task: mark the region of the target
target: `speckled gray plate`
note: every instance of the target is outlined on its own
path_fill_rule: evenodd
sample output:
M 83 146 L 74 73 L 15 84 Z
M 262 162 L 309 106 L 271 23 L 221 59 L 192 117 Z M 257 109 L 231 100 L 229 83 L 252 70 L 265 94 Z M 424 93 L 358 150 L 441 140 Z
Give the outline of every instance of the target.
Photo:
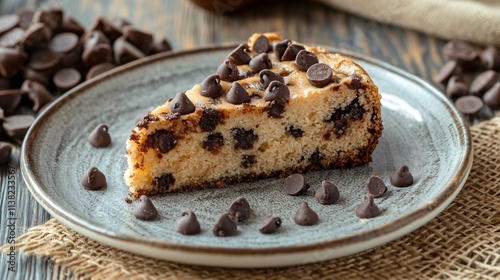
M 220 62 L 234 46 L 219 46 L 150 57 L 114 70 L 76 88 L 52 105 L 39 117 L 31 128 L 22 149 L 22 173 L 33 195 L 46 210 L 63 223 L 84 235 L 111 246 L 153 257 L 185 263 L 229 267 L 269 267 L 302 264 L 330 259 L 355 253 L 395 239 L 423 225 L 437 215 L 454 199 L 466 180 L 472 163 L 471 143 L 468 129 L 457 112 L 441 93 L 420 79 L 379 61 L 353 54 L 348 54 L 366 69 L 382 92 L 384 133 L 373 156 L 373 163 L 353 169 L 324 171 L 307 174 L 306 178 L 312 187 L 305 196 L 294 197 L 286 195 L 282 189 L 283 179 L 271 179 L 235 185 L 222 189 L 207 189 L 186 193 L 155 196 L 153 200 L 161 216 L 158 220 L 148 222 L 136 220 L 130 212 L 138 201 L 128 204 L 123 200 L 129 195 L 122 176 L 126 167 L 125 142 L 134 126 L 134 118 L 146 109 L 164 102 L 178 92 L 187 89 L 215 71 Z M 224 238 L 212 236 L 211 228 L 216 218 L 227 209 L 232 200 L 239 196 L 247 198 L 255 212 L 250 220 L 238 226 L 238 236 Z M 366 221 L 355 217 L 355 206 L 364 200 L 364 181 L 373 174 L 379 174 L 389 186 L 389 191 L 375 202 L 382 211 L 381 216 Z M 184 236 L 175 232 L 175 222 L 182 211 L 188 208 L 196 212 L 202 227 L 202 234 L 195 236 Z M 86 191 L 80 184 L 81 175 L 91 166 L 96 166 L 107 175 L 108 189 L 97 191 Z M 314 192 L 322 180 L 328 180 L 339 186 L 341 198 L 336 205 L 324 206 L 315 201 Z M 320 222 L 311 228 L 294 225 L 293 217 L 301 201 L 306 201 L 319 214 Z M 113 142 L 111 148 L 94 149 L 87 141 L 88 134 L 100 123 L 108 123 Z M 399 164 L 408 164 L 415 177 L 414 185 L 407 188 L 390 187 L 389 176 Z M 283 225 L 278 234 L 264 235 L 256 230 L 257 223 L 272 213 L 283 218 Z

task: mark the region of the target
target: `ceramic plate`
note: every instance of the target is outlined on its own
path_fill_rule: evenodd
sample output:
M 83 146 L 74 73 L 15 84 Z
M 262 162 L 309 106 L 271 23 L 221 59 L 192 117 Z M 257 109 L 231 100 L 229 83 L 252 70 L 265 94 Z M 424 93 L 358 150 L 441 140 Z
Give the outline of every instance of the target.
M 178 92 L 189 88 L 213 72 L 234 46 L 217 46 L 150 57 L 114 70 L 76 88 L 52 105 L 39 117 L 31 128 L 22 149 L 22 173 L 33 195 L 50 214 L 77 232 L 103 243 L 125 250 L 153 257 L 184 263 L 230 267 L 270 267 L 303 264 L 331 259 L 359 252 L 395 239 L 423 225 L 435 217 L 454 199 L 466 180 L 472 163 L 471 143 L 468 129 L 457 112 L 441 93 L 420 79 L 379 61 L 353 54 L 347 54 L 365 68 L 382 91 L 382 116 L 385 129 L 370 164 L 352 169 L 323 171 L 307 174 L 306 179 L 312 187 L 305 196 L 294 197 L 286 195 L 282 189 L 283 179 L 271 179 L 233 185 L 222 189 L 208 189 L 184 193 L 155 196 L 151 199 L 159 210 L 160 218 L 149 222 L 136 220 L 131 213 L 137 201 L 130 204 L 124 202 L 129 193 L 122 177 L 126 167 L 125 142 L 134 126 L 134 118 L 146 109 L 164 102 Z M 238 236 L 223 238 L 213 236 L 211 229 L 217 217 L 239 196 L 246 197 L 254 210 L 250 220 L 238 226 Z M 379 175 L 389 187 L 388 193 L 375 201 L 382 213 L 379 217 L 367 220 L 356 218 L 355 207 L 364 200 L 364 182 L 370 175 Z M 175 231 L 175 222 L 184 209 L 192 209 L 197 215 L 202 227 L 202 234 L 194 236 L 183 236 Z M 106 190 L 88 191 L 79 184 L 82 176 L 90 166 L 97 166 L 107 176 L 108 186 Z M 337 204 L 325 206 L 316 202 L 314 192 L 323 180 L 329 180 L 339 187 L 341 198 Z M 113 143 L 110 148 L 94 149 L 87 141 L 88 134 L 100 123 L 108 124 Z M 400 164 L 408 164 L 415 178 L 414 186 L 406 188 L 390 187 L 389 176 Z M 303 200 L 321 217 L 319 224 L 309 227 L 294 225 L 293 216 Z M 282 217 L 283 223 L 280 231 L 272 235 L 265 235 L 256 230 L 257 223 L 271 214 Z

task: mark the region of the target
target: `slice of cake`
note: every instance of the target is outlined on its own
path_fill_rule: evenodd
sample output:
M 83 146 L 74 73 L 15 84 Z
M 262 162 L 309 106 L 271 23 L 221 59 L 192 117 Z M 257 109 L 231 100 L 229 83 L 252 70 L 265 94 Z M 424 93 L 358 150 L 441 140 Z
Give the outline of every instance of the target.
M 179 93 L 144 117 L 137 125 L 127 142 L 128 167 L 124 176 L 132 197 L 214 186 L 221 187 L 232 183 L 332 168 L 347 168 L 368 163 L 382 133 L 380 93 L 366 72 L 351 60 L 338 54 L 332 54 L 319 47 L 311 47 L 289 40 L 283 40 L 277 33 L 253 34 L 246 44 L 242 44 L 232 51 L 217 69 L 199 84 L 184 92 Z

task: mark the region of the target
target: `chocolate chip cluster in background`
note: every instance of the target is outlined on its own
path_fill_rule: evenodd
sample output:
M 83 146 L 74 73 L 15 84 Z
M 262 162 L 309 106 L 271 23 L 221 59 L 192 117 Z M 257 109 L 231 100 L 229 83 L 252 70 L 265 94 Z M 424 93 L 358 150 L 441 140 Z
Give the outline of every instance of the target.
M 436 82 L 445 86 L 447 96 L 453 101 L 457 109 L 468 118 L 470 122 L 486 120 L 491 118 L 495 115 L 494 111 L 500 109 L 500 83 L 498 70 L 500 72 L 500 51 L 496 46 L 491 46 L 481 49 L 475 47 L 463 41 L 451 41 L 444 45 L 442 50 L 444 57 L 448 60 L 441 68 L 435 79 Z
M 152 34 L 134 27 L 131 23 L 123 19 L 114 19 L 98 18 L 87 30 L 73 18 L 65 14 L 61 9 L 55 8 L 36 10 L 26 8 L 11 14 L 0 16 L 0 124 L 0 140 L 21 143 L 28 129 L 42 109 L 57 97 L 84 81 L 92 78 L 115 67 L 152 54 L 172 50 L 169 42 L 165 39 L 156 40 Z M 4 142 L 0 144 L 0 163 L 7 161 L 12 147 Z

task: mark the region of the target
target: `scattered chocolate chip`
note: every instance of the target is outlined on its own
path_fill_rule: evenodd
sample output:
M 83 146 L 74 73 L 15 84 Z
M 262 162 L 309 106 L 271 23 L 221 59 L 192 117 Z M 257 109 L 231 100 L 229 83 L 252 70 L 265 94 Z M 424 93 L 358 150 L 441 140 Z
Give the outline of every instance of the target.
M 302 137 L 304 132 L 298 127 L 297 127 L 293 125 L 289 125 L 285 127 L 285 131 L 289 134 L 295 138 L 299 138 Z
M 47 25 L 50 29 L 54 30 L 58 29 L 62 22 L 63 14 L 62 10 L 54 8 L 49 8 L 51 9 L 43 10 L 36 10 L 33 16 L 32 21 L 34 23 L 43 23 Z
M 212 109 L 210 108 L 202 111 L 202 115 L 200 119 L 199 124 L 200 128 L 204 131 L 210 131 L 214 130 L 217 126 L 218 124 L 223 122 L 223 114 L 216 109 Z
M 289 45 L 292 43 L 291 40 L 285 39 L 283 41 L 274 43 L 273 46 L 274 52 L 277 60 L 282 61 L 282 57 Z
M 108 147 L 111 143 L 111 138 L 108 131 L 108 126 L 104 124 L 100 124 L 90 133 L 88 137 L 88 141 L 95 147 Z
M 464 96 L 468 94 L 469 90 L 468 86 L 465 83 L 462 77 L 460 76 L 455 75 L 450 78 L 447 84 L 446 89 L 446 95 L 452 99 L 456 99 L 462 96 Z
M 86 80 L 88 80 L 99 75 L 108 71 L 116 67 L 115 66 L 115 65 L 111 63 L 107 62 L 103 62 L 105 63 L 102 63 L 92 66 L 87 73 L 86 78 Z
M 175 179 L 172 174 L 168 173 L 161 176 L 157 177 L 154 178 L 152 182 L 154 186 L 158 187 L 160 190 L 164 191 L 169 189 L 170 185 L 171 185 L 175 183 Z
M 159 215 L 157 210 L 156 208 L 150 199 L 150 198 L 143 194 L 140 198 L 140 202 L 134 208 L 132 212 L 132 213 L 136 218 L 144 221 L 148 221 L 156 219 Z
M 367 219 L 376 217 L 380 215 L 380 211 L 378 207 L 374 204 L 374 196 L 371 194 L 367 194 L 363 203 L 359 204 L 356 208 L 356 215 L 360 218 Z
M 366 188 L 368 193 L 372 195 L 376 198 L 381 197 L 387 190 L 387 188 L 385 184 L 381 178 L 377 176 L 372 176 L 365 182 L 365 186 Z
M 18 89 L 7 89 L 3 90 L 0 90 L 0 108 L 2 108 L 3 109 L 5 113 L 9 115 L 13 113 L 20 103 L 22 98 L 22 91 Z
M 487 47 L 481 52 L 480 56 L 482 63 L 486 69 L 491 70 L 496 69 L 500 69 L 500 51 L 495 46 L 491 45 Z
M 151 45 L 153 41 L 153 36 L 151 33 L 140 30 L 139 29 L 129 25 L 123 28 L 123 34 L 126 39 L 141 51 L 146 54 L 150 52 Z
M 269 69 L 265 69 L 261 71 L 260 70 L 259 77 L 260 78 L 259 82 L 262 89 L 267 89 L 269 85 L 272 81 L 278 81 L 284 84 L 285 82 L 282 76 L 276 73 Z
M 56 72 L 53 78 L 53 81 L 57 88 L 62 91 L 66 91 L 74 87 L 79 84 L 81 80 L 81 76 L 79 72 L 75 69 L 73 68 L 63 68 Z
M 391 176 L 390 179 L 391 184 L 397 187 L 407 187 L 412 185 L 413 183 L 413 177 L 409 170 L 409 167 L 406 165 L 400 165 L 396 170 Z
M 148 147 L 156 148 L 157 149 L 162 153 L 166 153 L 171 150 L 175 148 L 177 141 L 175 137 L 171 131 L 168 131 L 164 129 L 160 129 L 155 132 L 155 133 L 148 135 L 147 144 Z
M 246 220 L 250 217 L 251 209 L 250 205 L 246 199 L 242 197 L 239 197 L 233 201 L 229 208 L 227 212 L 234 216 L 238 222 L 241 222 Z
M 223 92 L 223 91 L 222 87 L 220 83 L 220 78 L 219 76 L 215 74 L 216 75 L 211 75 L 204 79 L 200 85 L 199 91 L 200 95 L 207 97 L 216 98 L 221 96 Z
M 492 87 L 483 95 L 483 99 L 486 104 L 491 107 L 495 109 L 499 109 L 500 107 L 500 82 L 498 82 Z
M 455 60 L 462 64 L 468 64 L 473 63 L 473 61 L 478 58 L 478 54 L 475 48 L 469 44 L 463 41 L 451 41 L 444 45 L 442 50 L 443 54 L 447 59 L 451 60 Z
M 109 38 L 111 42 L 113 42 L 119 38 L 123 34 L 120 29 L 115 26 L 114 25 L 111 21 L 105 18 L 99 18 L 97 19 L 96 19 L 88 30 L 88 32 L 91 32 L 95 30 L 99 30 L 105 34 L 107 38 Z
M 493 70 L 488 70 L 478 75 L 472 82 L 470 88 L 470 93 L 476 95 L 481 96 L 490 88 L 494 85 L 498 78 L 498 73 Z
M 215 236 L 224 237 L 233 236 L 237 234 L 237 222 L 235 217 L 229 213 L 225 212 L 227 213 L 224 213 L 219 217 L 215 223 L 212 231 Z
M 111 44 L 108 38 L 101 31 L 97 30 L 96 30 L 89 33 L 85 36 L 84 48 L 87 49 L 92 48 L 100 44 L 104 44 L 110 46 L 111 46 Z
M 248 93 L 242 85 L 237 82 L 232 82 L 232 86 L 228 92 L 226 94 L 226 99 L 229 103 L 239 105 L 237 104 L 249 103 L 250 101 L 250 97 Z
M 275 100 L 280 101 L 287 101 L 290 97 L 290 91 L 288 87 L 285 84 L 275 80 L 276 81 L 272 81 L 266 89 L 264 95 L 264 100 L 267 101 L 271 101 Z
M 107 184 L 105 175 L 96 167 L 92 167 L 87 170 L 87 171 L 82 178 L 81 183 L 84 187 L 90 190 L 97 190 L 102 189 L 107 187 Z
M 306 76 L 310 84 L 316 87 L 320 88 L 325 86 L 331 82 L 332 78 L 332 71 L 331 67 L 323 63 L 318 63 L 313 65 L 306 71 Z
M 97 44 L 97 45 L 85 49 L 81 55 L 81 59 L 85 67 L 90 68 L 100 64 L 111 64 L 113 50 L 109 45 L 105 44 Z M 135 60 L 136 58 L 131 59 Z
M 460 75 L 462 74 L 462 70 L 460 65 L 454 60 L 450 60 L 443 65 L 437 74 L 434 80 L 438 83 L 445 85 L 447 84 L 451 77 L 456 75 Z
M 280 217 L 276 217 L 270 216 L 264 220 L 260 223 L 258 224 L 257 229 L 262 233 L 267 234 L 271 234 L 276 232 L 280 227 L 282 223 L 282 221 Z
M 319 62 L 318 58 L 314 53 L 304 50 L 300 50 L 302 51 L 299 51 L 296 57 L 296 60 L 297 68 L 302 71 L 306 71 L 313 65 Z
M 242 159 L 241 165 L 245 168 L 249 168 L 250 167 L 256 162 L 255 157 L 257 156 L 253 155 L 244 155 Z
M 46 46 L 53 34 L 52 30 L 44 23 L 36 23 L 29 26 L 25 33 L 23 33 L 20 43 L 23 47 L 25 49 L 29 51 L 39 48 L 42 46 Z
M 0 165 L 2 165 L 8 162 L 9 161 L 12 149 L 12 145 L 6 142 L 4 142 L 0 141 Z
M 206 136 L 207 137 L 203 140 L 202 147 L 207 150 L 212 152 L 217 151 L 224 145 L 224 139 L 222 134 L 218 132 L 219 133 L 212 133 Z
M 268 38 L 264 35 L 260 35 L 255 41 L 253 45 L 253 51 L 257 53 L 266 53 L 270 51 L 271 50 L 271 46 Z
M 252 58 L 249 63 L 250 69 L 255 73 L 257 73 L 261 71 L 261 70 L 268 69 L 272 68 L 272 63 L 267 53 L 262 53 Z
M 281 61 L 292 61 L 296 59 L 297 55 L 300 51 L 305 50 L 305 49 L 302 45 L 294 44 L 290 44 L 286 49 L 284 53 L 281 58 Z
M 9 78 L 13 76 L 20 70 L 27 58 L 27 54 L 21 50 L 17 49 L 7 48 L 0 47 L 0 76 L 5 78 Z
M 296 173 L 287 177 L 284 182 L 284 189 L 286 193 L 293 196 L 297 196 L 302 194 L 306 192 L 309 188 L 309 184 L 307 184 L 303 175 L 301 174 Z
M 251 58 L 249 54 L 250 50 L 248 45 L 246 44 L 240 44 L 239 46 L 228 55 L 228 58 L 232 60 L 236 65 L 240 65 L 247 64 L 250 62 Z
M 150 54 L 155 54 L 165 52 L 172 50 L 171 43 L 170 45 L 169 41 L 164 38 L 163 38 L 159 40 L 154 40 L 151 45 L 150 52 Z
M 484 105 L 483 100 L 479 97 L 472 95 L 469 95 L 460 97 L 454 103 L 458 111 L 465 115 L 472 116 L 477 115 Z
M 194 212 L 189 210 L 188 210 L 181 212 L 181 217 L 177 220 L 176 225 L 176 231 L 184 235 L 195 235 L 201 232 L 201 230 L 200 225 Z
M 180 92 L 175 95 L 175 96 L 169 103 L 168 107 L 172 113 L 178 113 L 182 115 L 189 114 L 195 111 L 195 106 L 187 96 L 184 92 Z
M 302 202 L 299 208 L 294 217 L 294 221 L 297 225 L 306 226 L 311 226 L 317 224 L 319 219 L 317 213 L 312 210 L 308 205 L 306 202 Z
M 82 36 L 85 31 L 81 24 L 78 22 L 73 18 L 65 15 L 63 18 L 61 25 L 59 29 L 60 32 L 68 32 L 76 34 L 78 37 Z
M 66 53 L 72 51 L 77 47 L 79 43 L 79 39 L 77 35 L 73 33 L 65 32 L 67 33 L 62 33 L 58 34 L 51 39 L 48 45 L 49 50 L 50 50 L 55 53 Z
M 237 149 L 249 150 L 253 148 L 253 146 L 254 142 L 258 140 L 258 135 L 255 135 L 253 129 L 246 130 L 243 128 L 235 128 L 231 129 L 232 133 L 235 143 L 234 147 Z
M 239 79 L 239 71 L 235 63 L 230 59 L 226 59 L 218 68 L 216 72 L 217 75 L 219 75 L 220 79 L 224 81 L 231 82 L 235 81 Z
M 0 16 L 0 35 L 1 35 L 12 29 L 18 25 L 20 19 L 18 15 L 16 14 L 6 14 L 8 15 L 4 15 Z
M 142 58 L 146 55 L 133 45 L 127 41 L 126 41 L 124 37 L 120 37 L 114 41 L 113 48 L 115 60 L 119 65 L 122 65 L 138 59 Z
M 27 94 L 29 98 L 34 104 L 32 108 L 33 112 L 38 112 L 46 105 L 50 103 L 55 99 L 53 95 L 51 95 L 47 88 L 42 84 L 36 81 L 30 80 L 25 80 L 21 87 L 21 91 Z
M 22 142 L 29 128 L 33 123 L 35 119 L 32 115 L 12 115 L 14 116 L 6 117 L 3 121 L 3 127 L 6 133 L 15 140 L 19 142 Z
M 316 191 L 315 196 L 318 202 L 322 204 L 327 205 L 335 203 L 339 198 L 340 196 L 338 188 L 333 184 L 329 182 L 324 180 L 321 184 L 321 188 L 320 186 Z
M 25 31 L 21 28 L 15 28 L 13 29 L 0 36 L 0 47 L 3 47 L 14 48 L 19 45 L 22 41 L 25 35 Z
M 50 86 L 49 85 L 49 81 L 48 76 L 46 73 L 34 70 L 30 68 L 26 67 L 24 67 L 21 72 L 22 72 L 22 78 L 25 80 L 32 80 L 44 85 L 46 87 Z

